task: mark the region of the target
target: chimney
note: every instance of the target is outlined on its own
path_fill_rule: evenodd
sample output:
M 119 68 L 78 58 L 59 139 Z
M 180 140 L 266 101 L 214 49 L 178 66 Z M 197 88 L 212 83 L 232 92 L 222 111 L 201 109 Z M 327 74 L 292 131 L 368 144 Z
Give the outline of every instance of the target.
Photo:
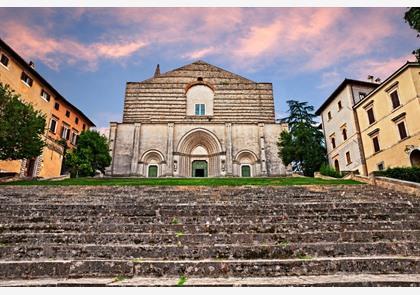
M 35 65 L 33 61 L 30 61 L 29 64 L 30 67 L 34 69 L 35 69 Z
M 381 80 L 378 76 L 375 80 L 376 83 L 380 83 L 381 81 Z
M 159 64 L 157 64 L 154 75 L 154 77 L 159 77 L 160 75 L 160 68 Z
M 368 75 L 367 79 L 368 81 L 373 83 L 374 76 L 370 75 Z

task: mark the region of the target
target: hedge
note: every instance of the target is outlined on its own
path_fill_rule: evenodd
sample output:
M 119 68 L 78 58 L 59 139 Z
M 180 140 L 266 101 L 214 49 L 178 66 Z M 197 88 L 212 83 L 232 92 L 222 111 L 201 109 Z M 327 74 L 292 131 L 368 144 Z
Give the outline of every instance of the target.
M 385 170 L 381 171 L 375 171 L 374 174 L 376 176 L 381 176 L 409 181 L 414 182 L 420 183 L 420 167 L 398 167 L 394 168 L 389 168 Z

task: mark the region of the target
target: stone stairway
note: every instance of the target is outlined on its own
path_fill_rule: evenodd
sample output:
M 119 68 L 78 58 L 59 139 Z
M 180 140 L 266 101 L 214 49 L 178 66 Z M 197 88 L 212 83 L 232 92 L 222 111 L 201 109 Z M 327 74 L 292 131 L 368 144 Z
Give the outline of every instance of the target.
M 420 199 L 407 194 L 398 193 L 367 185 L 347 186 L 249 187 L 158 187 L 16 186 L 0 186 L 0 286 L 175 286 L 183 276 L 186 286 L 420 286 Z

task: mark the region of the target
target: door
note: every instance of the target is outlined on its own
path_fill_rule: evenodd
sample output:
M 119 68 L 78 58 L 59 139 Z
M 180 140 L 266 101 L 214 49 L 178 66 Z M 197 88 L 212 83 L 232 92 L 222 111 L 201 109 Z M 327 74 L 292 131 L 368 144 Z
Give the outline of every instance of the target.
M 244 177 L 251 177 L 251 170 L 249 165 L 244 165 L 242 166 L 241 167 L 241 176 Z
M 155 165 L 150 165 L 148 168 L 148 177 L 157 177 L 158 173 L 158 167 Z
M 195 177 L 207 177 L 208 175 L 208 166 L 207 161 L 199 160 L 197 160 L 192 162 L 192 176 Z
M 36 158 L 32 158 L 32 159 L 27 160 L 26 167 L 26 176 L 28 177 L 32 177 L 34 176 L 35 168 Z

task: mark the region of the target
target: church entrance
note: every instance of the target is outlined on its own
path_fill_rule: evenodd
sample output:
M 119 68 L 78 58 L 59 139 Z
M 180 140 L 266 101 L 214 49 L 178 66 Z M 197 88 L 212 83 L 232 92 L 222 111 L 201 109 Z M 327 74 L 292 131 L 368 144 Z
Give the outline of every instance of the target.
M 208 175 L 208 165 L 207 161 L 201 160 L 197 160 L 192 162 L 192 176 L 195 177 L 207 177 Z

